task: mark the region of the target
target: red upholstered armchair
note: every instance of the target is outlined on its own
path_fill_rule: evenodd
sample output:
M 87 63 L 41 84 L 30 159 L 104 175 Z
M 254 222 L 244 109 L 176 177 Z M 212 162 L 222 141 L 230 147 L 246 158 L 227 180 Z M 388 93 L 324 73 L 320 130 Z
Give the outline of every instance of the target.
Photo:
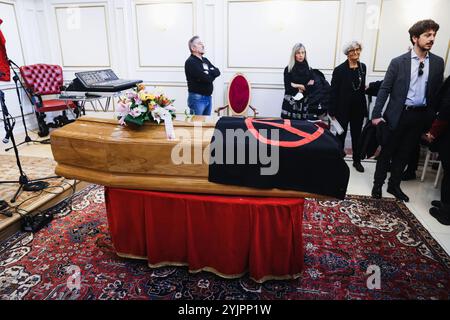
M 231 80 L 228 89 L 228 103 L 226 106 L 216 109 L 215 111 L 220 117 L 220 112 L 226 109 L 228 114 L 235 115 L 246 115 L 249 107 L 253 111 L 255 118 L 258 113 L 257 109 L 250 105 L 251 93 L 251 88 L 249 83 L 246 77 L 242 73 L 237 73 Z
M 49 127 L 53 128 L 62 126 L 72 121 L 67 118 L 66 110 L 71 107 L 78 118 L 80 113 L 77 105 L 71 101 L 67 102 L 62 100 L 52 99 L 44 100 L 42 96 L 60 94 L 63 83 L 63 74 L 62 69 L 59 65 L 38 64 L 33 65 L 23 66 L 20 69 L 21 75 L 24 81 L 24 85 L 34 106 L 39 128 L 39 136 L 46 136 L 49 132 Z M 62 111 L 62 115 L 54 118 L 53 123 L 45 123 L 46 112 L 52 112 L 54 111 Z

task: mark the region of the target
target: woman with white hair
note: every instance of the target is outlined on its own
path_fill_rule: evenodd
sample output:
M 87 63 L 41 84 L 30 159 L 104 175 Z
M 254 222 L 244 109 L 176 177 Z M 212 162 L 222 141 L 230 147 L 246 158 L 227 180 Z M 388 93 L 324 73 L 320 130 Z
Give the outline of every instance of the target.
M 289 65 L 284 70 L 284 77 L 285 95 L 283 100 L 281 117 L 287 119 L 301 119 L 304 114 L 303 109 L 303 101 L 302 96 L 307 94 L 308 86 L 312 86 L 314 83 L 313 76 L 307 61 L 306 50 L 303 44 L 297 43 L 293 48 L 290 58 Z
M 361 164 L 360 156 L 357 148 L 363 125 L 364 119 L 368 114 L 365 94 L 366 78 L 366 64 L 359 62 L 362 46 L 360 42 L 354 41 L 344 46 L 344 52 L 347 57 L 346 61 L 334 69 L 331 84 L 331 103 L 329 111 L 329 115 L 338 120 L 344 130 L 342 134 L 338 136 L 344 148 L 349 123 L 351 133 L 352 143 L 353 165 L 358 172 L 364 172 L 364 168 Z

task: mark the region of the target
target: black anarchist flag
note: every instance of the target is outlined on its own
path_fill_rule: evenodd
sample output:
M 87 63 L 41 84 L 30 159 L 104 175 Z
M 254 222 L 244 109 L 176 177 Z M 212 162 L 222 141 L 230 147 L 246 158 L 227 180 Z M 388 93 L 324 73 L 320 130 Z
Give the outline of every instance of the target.
M 211 141 L 209 172 L 209 182 L 258 188 L 274 188 L 292 190 L 318 194 L 343 199 L 346 193 L 349 179 L 349 169 L 343 158 L 344 154 L 337 139 L 327 130 L 307 121 L 279 119 L 242 118 L 234 117 L 223 117 L 217 122 L 215 132 Z

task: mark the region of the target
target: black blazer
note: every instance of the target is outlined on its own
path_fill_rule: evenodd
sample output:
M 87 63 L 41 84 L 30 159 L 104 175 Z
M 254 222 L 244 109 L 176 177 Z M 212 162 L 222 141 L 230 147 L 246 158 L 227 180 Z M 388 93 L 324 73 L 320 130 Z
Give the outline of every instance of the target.
M 352 95 L 357 94 L 360 101 L 361 109 L 356 111 L 358 111 L 365 116 L 367 115 L 367 102 L 365 96 L 366 77 L 367 71 L 366 64 L 358 62 L 358 66 L 362 71 L 362 82 L 359 91 L 354 91 L 352 86 L 353 76 L 347 59 L 345 62 L 335 68 L 333 72 L 331 84 L 331 107 L 328 113 L 332 116 L 335 116 L 339 118 L 348 118 L 350 111 L 350 101 L 354 101 Z
M 372 119 L 382 118 L 382 111 L 389 96 L 389 101 L 383 116 L 390 128 L 394 130 L 397 126 L 404 108 L 408 93 L 411 79 L 411 51 L 393 59 L 390 64 L 387 71 L 383 82 L 380 88 L 372 115 Z M 439 56 L 429 53 L 429 59 L 430 65 L 428 82 L 426 95 L 428 107 L 428 112 L 427 117 L 430 124 L 434 116 L 435 111 L 433 107 L 433 99 L 437 92 L 443 81 L 444 64 L 444 60 Z

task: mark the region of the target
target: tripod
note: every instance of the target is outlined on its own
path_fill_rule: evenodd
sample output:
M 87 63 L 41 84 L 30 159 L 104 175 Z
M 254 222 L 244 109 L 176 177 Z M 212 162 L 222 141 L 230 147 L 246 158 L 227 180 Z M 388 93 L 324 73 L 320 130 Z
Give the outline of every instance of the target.
M 0 181 L 0 184 L 5 183 L 19 183 L 20 185 L 17 191 L 11 200 L 11 203 L 14 203 L 21 191 L 39 191 L 44 189 L 48 187 L 50 183 L 43 181 L 48 179 L 59 178 L 59 176 L 53 176 L 39 179 L 29 180 L 25 174 L 22 168 L 19 156 L 18 151 L 13 132 L 13 128 L 15 124 L 14 118 L 9 114 L 5 101 L 4 96 L 4 92 L 0 90 L 0 102 L 4 121 L 7 132 L 6 134 L 10 137 L 13 147 L 15 153 L 17 165 L 19 169 L 20 175 L 19 180 L 15 181 Z
M 25 132 L 25 137 L 24 141 L 16 145 L 19 146 L 23 144 L 33 142 L 33 143 L 37 143 L 48 144 L 50 140 L 48 139 L 40 141 L 38 140 L 32 140 L 28 134 L 28 132 L 26 124 L 25 119 L 22 102 L 20 94 L 19 87 L 18 83 L 20 83 L 21 87 L 24 88 L 23 84 L 21 81 L 19 76 L 14 68 L 14 66 L 19 69 L 19 66 L 15 63 L 12 60 L 8 59 L 8 64 L 9 62 L 10 68 L 14 74 L 13 79 L 15 84 L 17 97 L 18 97 L 19 105 L 21 112 L 21 116 L 23 125 Z M 8 133 L 3 141 L 4 143 L 8 143 L 9 141 L 8 137 L 9 139 Z M 29 98 L 31 103 L 33 104 L 33 102 L 29 95 L 27 91 L 25 90 L 26 93 L 28 98 Z M 7 152 L 15 147 L 11 147 L 4 150 Z

